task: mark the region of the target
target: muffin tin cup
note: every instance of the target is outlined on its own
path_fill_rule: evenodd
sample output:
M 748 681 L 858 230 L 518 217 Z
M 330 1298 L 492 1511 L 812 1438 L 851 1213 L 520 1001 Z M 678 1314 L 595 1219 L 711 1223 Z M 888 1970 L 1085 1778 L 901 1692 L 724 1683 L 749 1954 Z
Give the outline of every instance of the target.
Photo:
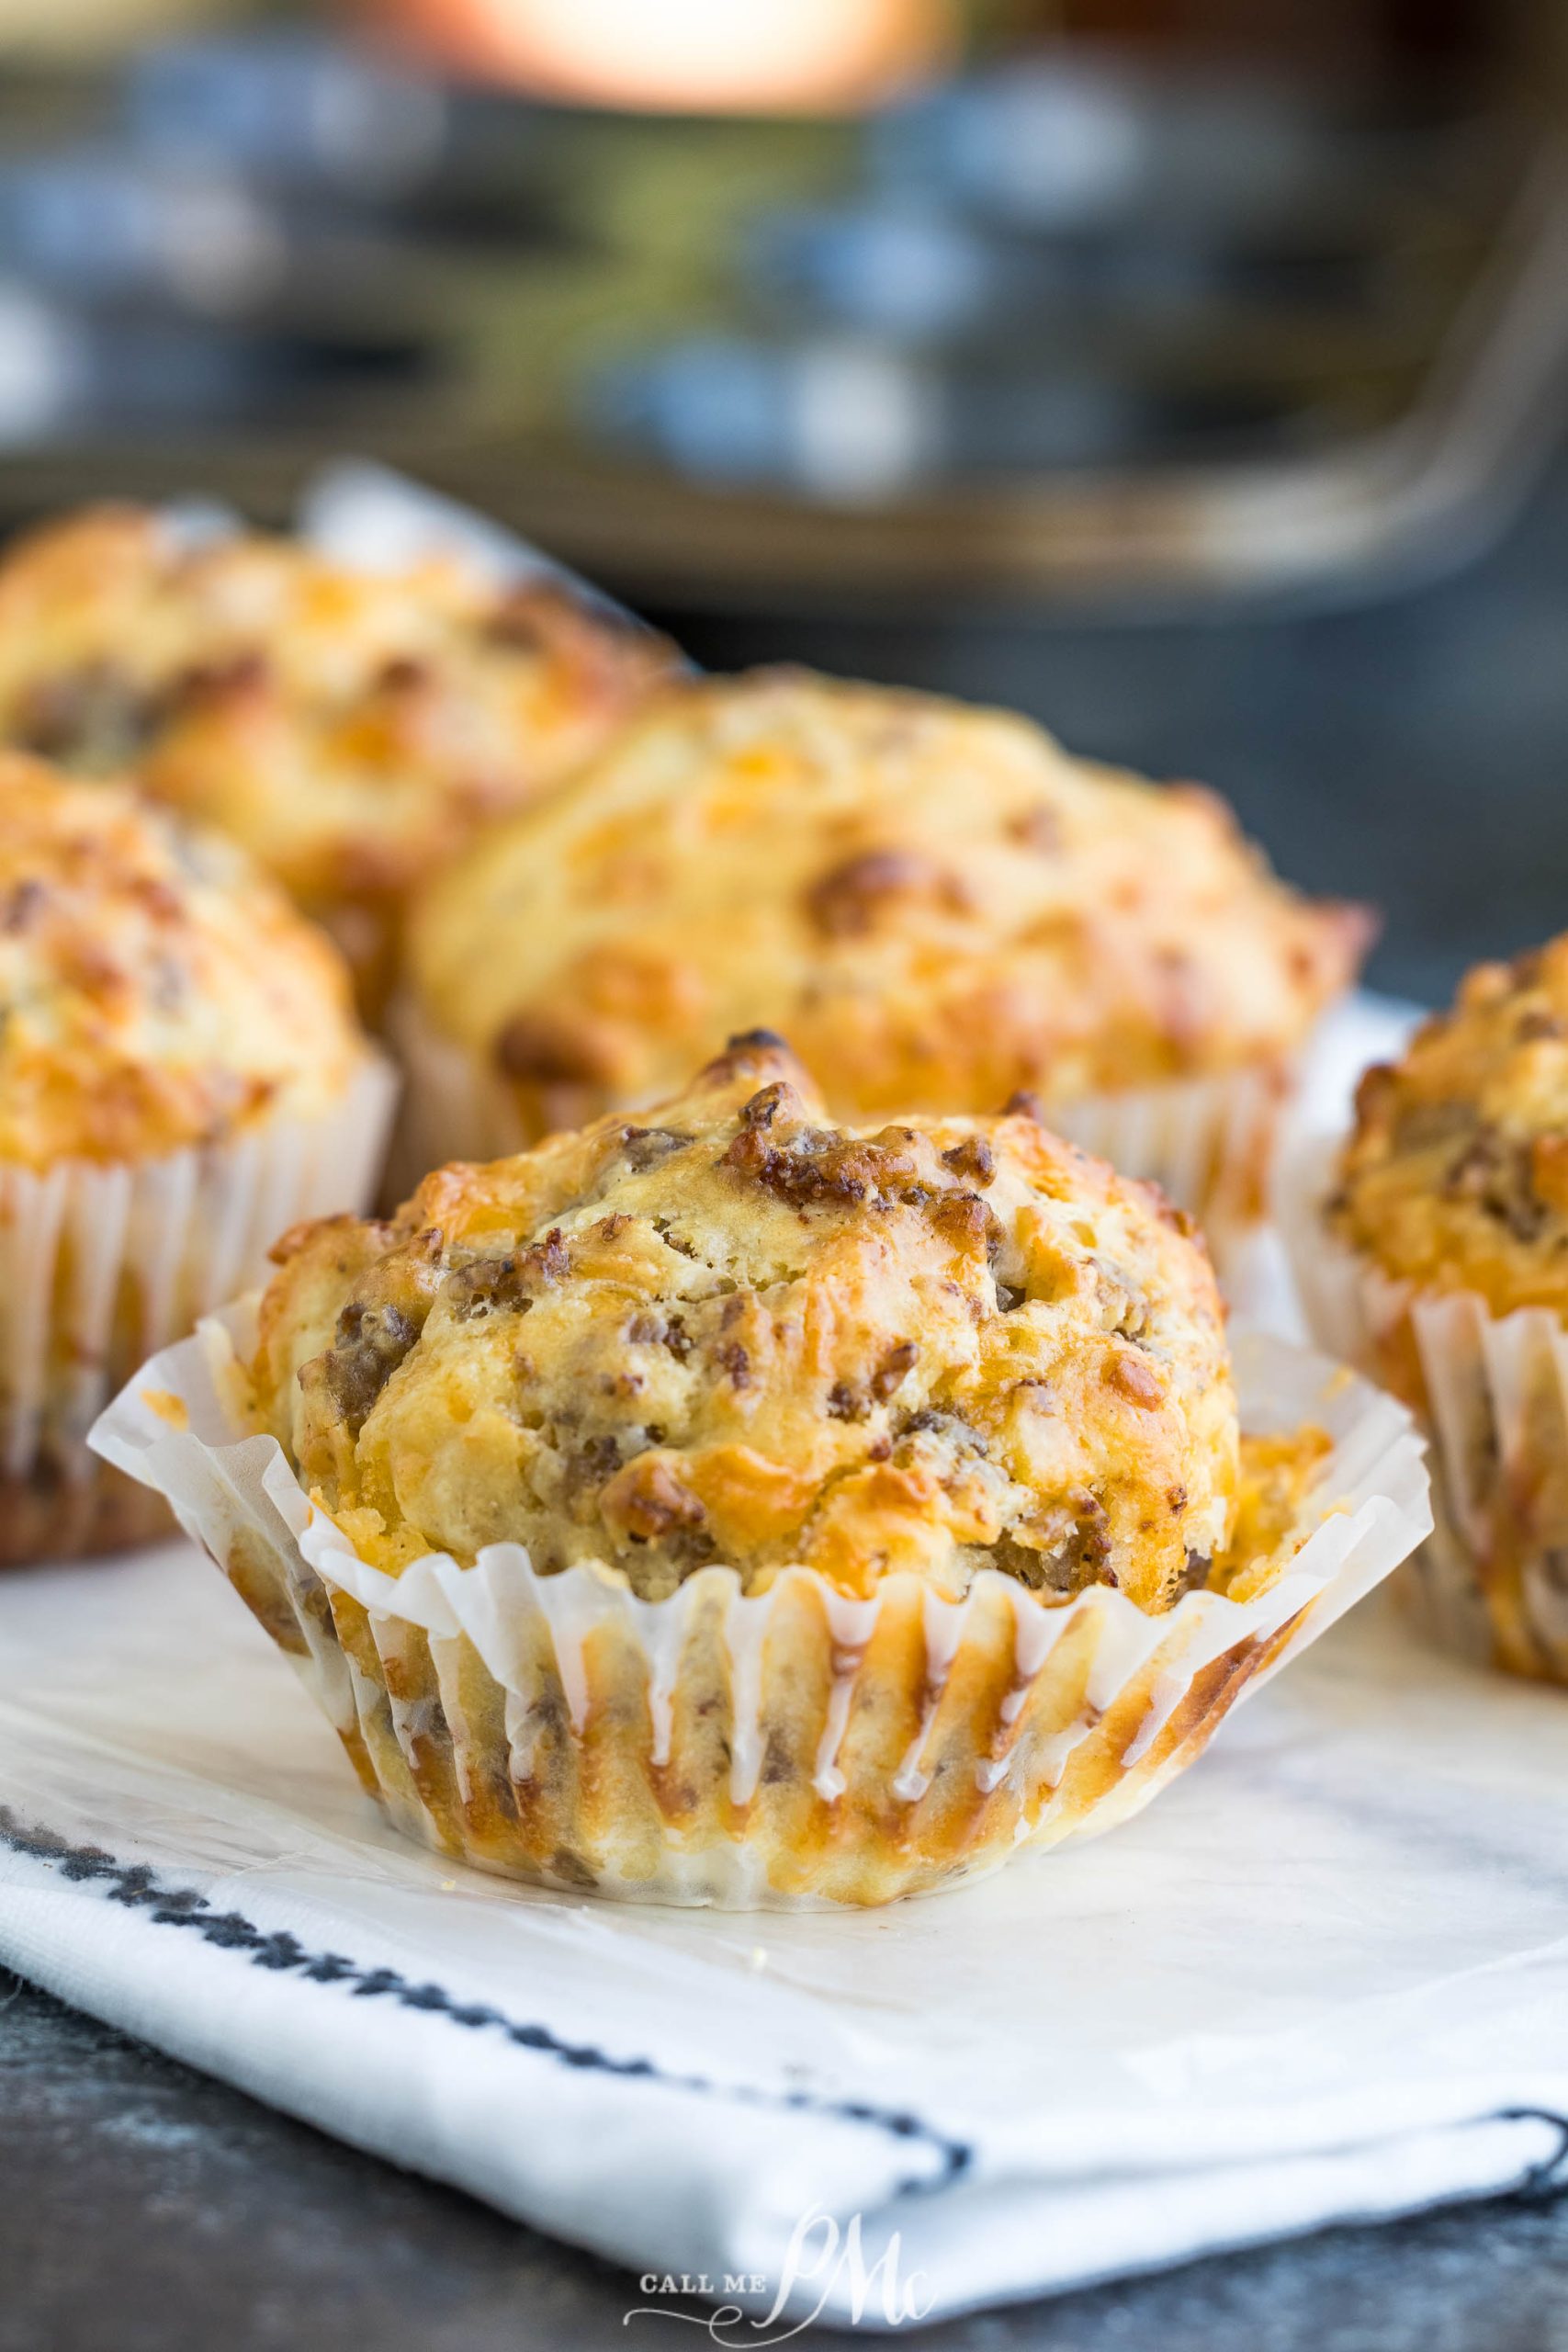
M 1449 1649 L 1525 1674 L 1568 1683 L 1568 1333 L 1550 1310 L 1528 1307 L 1499 1317 L 1475 1292 L 1429 1292 L 1394 1278 L 1325 1232 L 1322 1211 L 1338 1144 L 1319 1143 L 1304 1149 L 1287 1176 L 1282 1216 L 1304 1315 L 1314 1340 L 1410 1402 L 1430 1440 L 1435 1527 L 1401 1581 L 1406 1597 L 1431 1634 Z
M 62 1161 L 43 1173 L 0 1164 L 0 1565 L 79 1555 L 149 1539 L 170 1527 L 162 1498 L 109 1469 L 87 1449 L 87 1431 L 130 1368 L 179 1335 L 265 1267 L 268 1247 L 289 1224 L 316 1214 L 363 1207 L 375 1187 L 397 1085 L 389 1066 L 377 1057 L 360 1067 L 337 1106 L 314 1119 L 275 1117 L 232 1141 L 186 1149 L 146 1163 Z
M 1044 1107 L 1053 1129 L 1131 1176 L 1156 1181 L 1171 1200 L 1200 1221 L 1222 1275 L 1235 1275 L 1249 1243 L 1263 1228 L 1278 1137 L 1296 1086 L 1296 1066 L 1289 1062 L 1261 1064 L 1215 1077 L 1179 1080 L 1125 1091 L 1097 1093 Z M 389 1169 L 389 1192 L 402 1198 L 431 1168 L 452 1159 L 485 1160 L 518 1151 L 533 1142 L 509 1087 L 463 1046 L 439 1032 L 406 990 L 392 1006 L 388 1030 L 409 1078 Z
M 1392 1570 L 1430 1528 L 1421 1442 L 1404 1409 L 1352 1376 L 1282 1342 L 1248 1338 L 1236 1355 L 1245 1425 L 1276 1432 L 1315 1420 L 1331 1437 L 1275 1581 L 1251 1600 L 1192 1592 L 1164 1615 L 1145 1614 L 1120 1590 L 1100 1586 L 1055 1607 L 993 1569 L 953 1602 L 906 1573 L 887 1577 L 870 1600 L 845 1598 L 814 1570 L 789 1569 L 754 1598 L 728 1567 L 697 1570 L 668 1600 L 642 1601 L 617 1575 L 584 1566 L 540 1577 L 519 1544 L 489 1546 L 471 1568 L 429 1555 L 394 1578 L 360 1559 L 339 1527 L 302 1492 L 276 1440 L 243 1433 L 242 1362 L 254 1347 L 255 1301 L 245 1300 L 148 1364 L 99 1421 L 92 1442 L 108 1462 L 164 1497 L 298 1669 L 342 1738 L 364 1784 L 402 1830 L 443 1854 L 542 1885 L 615 1897 L 740 1908 L 875 1904 L 994 1869 L 1021 1845 L 1050 1846 L 1124 1820 L 1195 1758 L 1229 1708 Z

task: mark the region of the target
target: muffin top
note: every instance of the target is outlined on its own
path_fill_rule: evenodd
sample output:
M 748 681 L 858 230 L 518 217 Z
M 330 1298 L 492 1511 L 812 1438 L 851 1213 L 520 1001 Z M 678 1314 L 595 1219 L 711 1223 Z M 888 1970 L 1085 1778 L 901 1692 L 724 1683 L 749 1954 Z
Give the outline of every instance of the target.
M 1334 1231 L 1395 1277 L 1434 1289 L 1477 1291 L 1496 1315 L 1536 1304 L 1568 1317 L 1568 937 L 1567 933 L 1508 964 L 1484 964 L 1467 974 L 1451 1009 L 1427 1021 L 1398 1062 L 1369 1069 L 1358 1091 L 1354 1131 L 1343 1153 L 1328 1214 Z
M 235 533 L 192 541 L 153 513 L 121 507 L 91 510 L 26 538 L 0 567 L 0 736 L 73 767 L 95 772 L 134 766 L 142 787 L 235 835 L 308 904 L 394 899 L 484 820 L 550 786 L 599 745 L 670 662 L 670 648 L 630 625 L 621 628 L 550 586 L 502 587 L 459 561 L 432 561 L 393 575 L 350 571 L 288 539 Z
M 1208 1259 L 1179 1212 L 1044 1130 L 1032 1110 L 854 1131 L 829 1125 L 805 1072 L 775 1037 L 740 1037 L 681 1095 L 637 1120 L 613 1115 L 513 1158 L 436 1170 L 389 1224 L 340 1218 L 301 1227 L 280 1243 L 249 1379 L 249 1408 L 366 1558 L 393 1572 L 429 1550 L 471 1564 L 484 1544 L 518 1539 L 542 1573 L 597 1562 L 656 1599 L 705 1563 L 729 1565 L 754 1591 L 792 1563 L 818 1568 L 841 1591 L 866 1595 L 887 1572 L 911 1570 L 954 1596 L 984 1567 L 1000 1568 L 1049 1599 L 1102 1582 L 1156 1611 L 1207 1579 L 1235 1513 L 1238 1430 L 1220 1306 Z
M 762 1021 L 784 1029 L 840 1117 L 915 1110 L 983 1112 L 1022 1087 L 1054 1102 L 1287 1055 L 1353 971 L 1366 931 L 1360 910 L 1305 903 L 1274 880 L 1220 801 L 1194 786 L 1161 788 L 1071 759 L 1030 721 L 925 696 L 792 673 L 766 673 L 671 687 L 549 807 L 491 831 L 423 899 L 412 919 L 408 966 L 423 1013 L 511 1080 L 531 1133 L 665 1093 L 728 1033 Z
M 366 1051 L 352 1012 L 347 971 L 336 951 L 229 842 L 192 831 L 118 785 L 75 782 L 19 753 L 0 753 L 0 1159 L 41 1169 L 61 1159 L 136 1159 L 227 1136 L 276 1110 L 309 1116 L 337 1099 Z

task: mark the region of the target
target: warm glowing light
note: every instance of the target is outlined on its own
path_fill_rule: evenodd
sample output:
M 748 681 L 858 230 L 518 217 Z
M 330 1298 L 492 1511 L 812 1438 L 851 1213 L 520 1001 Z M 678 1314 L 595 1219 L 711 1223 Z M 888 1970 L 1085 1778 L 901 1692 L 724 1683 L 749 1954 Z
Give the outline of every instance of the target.
M 403 20 L 450 62 L 522 85 L 544 95 L 626 109 L 736 111 L 831 107 L 870 102 L 936 62 L 951 29 L 949 0 L 404 0 Z

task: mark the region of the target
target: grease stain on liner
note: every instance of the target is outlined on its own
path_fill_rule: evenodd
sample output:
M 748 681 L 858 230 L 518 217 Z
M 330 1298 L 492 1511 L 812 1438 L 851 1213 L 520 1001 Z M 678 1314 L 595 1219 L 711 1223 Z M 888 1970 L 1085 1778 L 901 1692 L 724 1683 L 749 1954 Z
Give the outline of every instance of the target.
M 1123 1820 L 1195 1757 L 1229 1707 L 1403 1560 L 1431 1525 L 1420 1439 L 1404 1409 L 1363 1383 L 1286 1343 L 1245 1336 L 1235 1352 L 1244 1423 L 1265 1431 L 1320 1419 L 1331 1438 L 1295 1532 L 1303 1542 L 1271 1586 L 1247 1602 L 1198 1590 L 1156 1617 L 1105 1586 L 1053 1608 L 993 1568 L 953 1601 L 908 1574 L 888 1577 L 870 1600 L 840 1595 L 817 1571 L 794 1567 L 749 1598 L 731 1568 L 701 1568 L 665 1600 L 645 1601 L 604 1569 L 581 1566 L 541 1577 L 519 1544 L 489 1546 L 467 1570 L 447 1555 L 425 1555 L 394 1578 L 359 1559 L 334 1521 L 308 1502 L 274 1439 L 242 1433 L 224 1404 L 236 1357 L 253 1343 L 254 1300 L 241 1302 L 147 1366 L 99 1423 L 94 1444 L 120 1468 L 165 1492 L 299 1670 L 390 1818 L 417 1840 L 491 1871 L 579 1893 L 741 1908 L 885 1901 L 998 1866 L 1022 1842 L 1047 1846 Z M 183 1399 L 190 1430 L 170 1428 L 163 1393 Z

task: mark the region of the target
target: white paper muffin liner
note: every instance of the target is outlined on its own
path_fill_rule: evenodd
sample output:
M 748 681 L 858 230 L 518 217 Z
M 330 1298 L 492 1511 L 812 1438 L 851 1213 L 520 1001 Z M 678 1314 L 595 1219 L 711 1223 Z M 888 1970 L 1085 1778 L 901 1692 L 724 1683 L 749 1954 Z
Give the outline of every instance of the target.
M 1294 1064 L 1269 1064 L 1209 1078 L 1195 1078 L 1044 1105 L 1051 1128 L 1130 1176 L 1156 1181 L 1170 1199 L 1199 1220 L 1222 1274 L 1232 1274 L 1264 1225 L 1276 1143 L 1298 1079 Z M 464 1046 L 439 1032 L 406 989 L 390 1007 L 387 1033 L 404 1067 L 406 1084 L 387 1174 L 389 1196 L 405 1197 L 430 1169 L 452 1159 L 485 1160 L 515 1153 L 539 1138 L 527 1129 L 510 1087 Z
M 1432 1634 L 1449 1648 L 1522 1672 L 1568 1682 L 1568 1335 L 1551 1310 L 1529 1307 L 1500 1317 L 1472 1291 L 1429 1292 L 1395 1279 L 1327 1232 L 1322 1213 L 1340 1141 L 1316 1138 L 1294 1156 L 1281 1183 L 1280 1210 L 1303 1312 L 1314 1340 L 1407 1399 L 1430 1437 L 1435 1529 L 1410 1563 L 1406 1593 Z
M 113 1546 L 167 1524 L 141 1496 L 108 1477 L 85 1443 L 95 1419 L 131 1369 L 264 1271 L 269 1247 L 289 1225 L 310 1216 L 363 1208 L 375 1191 L 396 1092 L 396 1076 L 380 1057 L 366 1058 L 332 1110 L 312 1118 L 274 1117 L 229 1142 L 188 1148 L 146 1163 L 62 1161 L 43 1172 L 0 1163 L 0 1560 L 16 1561 Z
M 616 1576 L 588 1566 L 541 1577 L 515 1542 L 489 1546 L 471 1568 L 433 1554 L 393 1578 L 361 1560 L 333 1521 L 309 1501 L 272 1437 L 241 1434 L 234 1366 L 254 1349 L 256 1302 L 243 1300 L 146 1366 L 98 1422 L 92 1442 L 107 1461 L 162 1493 L 299 1670 L 371 1790 L 403 1830 L 442 1851 L 506 1875 L 614 1896 L 735 1907 L 883 1901 L 997 1866 L 1022 1843 L 1048 1846 L 1123 1820 L 1193 1758 L 1240 1692 L 1267 1678 L 1404 1559 L 1431 1526 L 1421 1442 L 1407 1412 L 1365 1383 L 1284 1342 L 1248 1337 L 1236 1356 L 1245 1426 L 1265 1432 L 1319 1423 L 1333 1443 L 1314 1476 L 1296 1532 L 1304 1540 L 1269 1589 L 1247 1602 L 1198 1591 L 1156 1616 L 1105 1586 L 1054 1608 L 1000 1572 L 985 1570 L 962 1601 L 944 1600 L 909 1574 L 889 1577 L 868 1600 L 842 1597 L 818 1572 L 794 1568 L 749 1599 L 733 1569 L 702 1568 L 666 1600 L 644 1602 Z

